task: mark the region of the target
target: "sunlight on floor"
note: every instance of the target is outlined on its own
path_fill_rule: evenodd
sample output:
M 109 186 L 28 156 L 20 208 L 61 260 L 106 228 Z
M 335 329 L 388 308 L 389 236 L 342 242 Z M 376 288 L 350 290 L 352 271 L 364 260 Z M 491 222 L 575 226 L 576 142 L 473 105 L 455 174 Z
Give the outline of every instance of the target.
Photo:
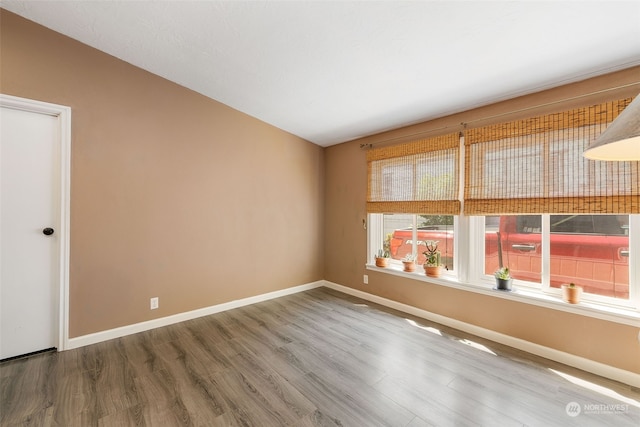
M 498 356 L 494 352 L 485 346 L 481 344 L 471 341 L 467 339 L 462 339 L 458 341 L 464 344 L 496 356 Z
M 640 402 L 636 400 L 623 396 L 616 392 L 610 389 L 593 383 L 573 376 L 550 368 L 550 371 L 572 383 L 596 392 L 608 397 L 616 399 L 627 404 L 635 406 L 640 408 Z
M 432 327 L 428 327 L 420 325 L 414 321 L 409 319 L 405 319 L 409 324 L 415 327 L 419 328 L 437 335 L 442 336 L 442 333 L 437 329 Z
M 496 353 L 495 353 L 484 345 L 471 341 L 467 339 L 458 339 L 459 342 L 474 348 L 496 356 Z M 443 336 L 440 330 L 433 327 L 429 327 L 421 325 L 414 321 L 410 319 L 405 319 L 409 324 L 415 327 L 440 336 Z

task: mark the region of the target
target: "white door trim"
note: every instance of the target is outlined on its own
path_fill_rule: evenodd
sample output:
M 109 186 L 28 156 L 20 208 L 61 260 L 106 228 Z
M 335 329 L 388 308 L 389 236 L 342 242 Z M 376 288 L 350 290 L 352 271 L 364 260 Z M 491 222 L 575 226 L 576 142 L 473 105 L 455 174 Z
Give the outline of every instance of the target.
M 71 148 L 71 107 L 59 105 L 2 94 L 0 94 L 0 106 L 59 117 L 60 155 L 59 161 L 60 165 L 60 216 L 61 220 L 59 234 L 59 273 L 58 284 L 59 297 L 56 309 L 58 320 L 58 340 L 57 350 L 61 351 L 69 348 L 69 253 L 70 231 L 70 170 Z

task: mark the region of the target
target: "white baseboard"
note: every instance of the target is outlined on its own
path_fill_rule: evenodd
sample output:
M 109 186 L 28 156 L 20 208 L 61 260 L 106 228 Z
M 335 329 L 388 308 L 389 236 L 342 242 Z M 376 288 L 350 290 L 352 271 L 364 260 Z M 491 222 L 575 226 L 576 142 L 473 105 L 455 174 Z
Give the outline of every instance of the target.
M 73 338 L 69 339 L 67 344 L 65 350 L 73 349 L 129 335 L 205 316 L 244 306 L 320 287 L 324 285 L 324 281 L 320 281 L 314 282 L 268 293 L 207 307 L 191 311 L 112 329 Z
M 604 377 L 640 388 L 640 375 L 588 359 L 534 343 L 440 315 L 408 305 L 324 280 L 315 282 L 203 308 L 95 333 L 73 338 L 68 340 L 65 350 L 77 348 L 181 322 L 272 299 L 301 292 L 323 286 L 379 304 L 396 310 L 410 314 L 502 344 L 592 373 Z
M 405 304 L 324 280 L 325 287 L 370 301 L 390 308 L 410 314 L 459 330 L 539 356 L 607 378 L 640 388 L 640 374 L 631 372 L 555 349 L 537 344 L 464 322 L 453 319 Z

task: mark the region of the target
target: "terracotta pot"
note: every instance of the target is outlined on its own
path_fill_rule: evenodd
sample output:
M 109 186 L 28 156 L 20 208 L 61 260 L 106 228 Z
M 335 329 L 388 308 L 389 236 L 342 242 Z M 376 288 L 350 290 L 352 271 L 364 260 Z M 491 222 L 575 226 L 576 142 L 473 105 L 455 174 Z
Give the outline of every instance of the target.
M 432 277 L 440 277 L 442 270 L 442 266 L 430 266 L 424 265 L 425 272 L 427 276 Z
M 504 279 L 496 278 L 496 289 L 498 290 L 507 291 L 511 291 L 512 289 L 512 279 Z
M 565 302 L 572 304 L 578 304 L 580 301 L 583 288 L 579 286 L 572 287 L 567 284 L 564 284 L 561 286 L 562 290 L 562 297 Z
M 381 257 L 376 257 L 376 266 L 381 267 L 387 267 L 389 262 L 389 258 L 383 258 L 385 257 L 379 258 Z
M 411 272 L 415 271 L 416 267 L 415 262 L 413 261 L 403 261 L 404 267 L 404 271 L 409 272 Z

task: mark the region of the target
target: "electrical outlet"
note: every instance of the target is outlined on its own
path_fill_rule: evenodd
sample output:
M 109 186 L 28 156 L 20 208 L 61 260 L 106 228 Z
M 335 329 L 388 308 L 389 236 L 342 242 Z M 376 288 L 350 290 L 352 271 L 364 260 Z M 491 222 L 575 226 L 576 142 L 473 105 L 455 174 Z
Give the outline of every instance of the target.
M 363 282 L 364 284 L 368 284 L 368 275 L 363 275 Z
M 160 308 L 159 307 L 159 299 L 158 297 L 154 297 L 150 299 L 150 308 L 151 310 Z

